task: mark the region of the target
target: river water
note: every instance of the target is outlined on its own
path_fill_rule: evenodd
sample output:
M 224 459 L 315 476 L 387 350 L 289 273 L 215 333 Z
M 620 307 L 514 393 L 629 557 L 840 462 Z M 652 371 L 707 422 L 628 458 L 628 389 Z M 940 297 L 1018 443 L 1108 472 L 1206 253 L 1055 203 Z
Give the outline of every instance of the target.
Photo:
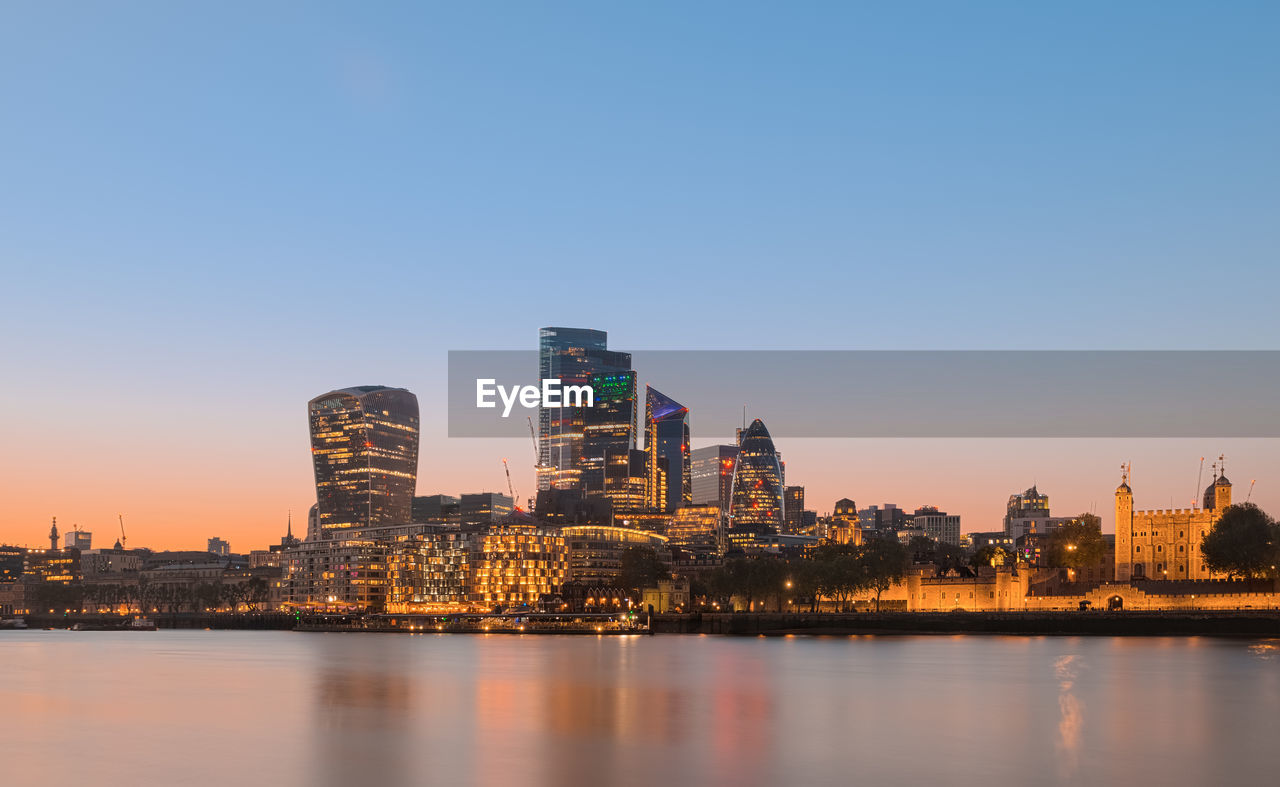
M 731 638 L 700 636 L 611 637 L 171 631 L 141 632 L 2 631 L 0 639 L 0 783 L 7 785 L 388 785 L 411 784 L 577 785 L 1062 784 L 1175 784 L 1274 783 L 1280 772 L 1280 641 L 1210 639 L 930 636 Z

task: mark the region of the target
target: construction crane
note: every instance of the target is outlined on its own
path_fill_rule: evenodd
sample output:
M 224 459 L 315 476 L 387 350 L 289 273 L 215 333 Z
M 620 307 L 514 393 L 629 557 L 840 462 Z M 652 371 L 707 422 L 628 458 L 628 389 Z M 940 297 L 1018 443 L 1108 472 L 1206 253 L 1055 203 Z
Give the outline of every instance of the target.
M 532 422 L 531 416 L 527 416 L 528 423 L 532 441 L 535 459 L 535 470 L 540 467 L 541 461 L 536 431 Z
M 118 513 L 118 517 L 120 526 L 121 536 L 120 540 L 121 548 L 124 549 L 127 544 L 127 538 L 125 532 L 123 521 L 123 515 Z
M 518 498 L 514 490 L 509 468 L 508 459 L 502 458 L 510 495 L 512 499 L 513 506 L 515 506 L 517 510 L 520 510 L 518 506 Z
M 1256 479 L 1252 479 L 1250 486 L 1249 491 L 1246 498 L 1246 505 L 1250 501 L 1253 489 L 1256 483 Z

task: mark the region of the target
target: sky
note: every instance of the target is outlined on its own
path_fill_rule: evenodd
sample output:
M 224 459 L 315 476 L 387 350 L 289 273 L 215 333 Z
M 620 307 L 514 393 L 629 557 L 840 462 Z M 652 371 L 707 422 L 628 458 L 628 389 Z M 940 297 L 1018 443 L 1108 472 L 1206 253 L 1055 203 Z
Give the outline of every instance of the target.
M 533 490 L 532 448 L 525 441 L 446 438 L 445 361 L 449 349 L 532 349 L 544 324 L 600 328 L 618 349 L 1276 349 L 1280 235 L 1280 6 L 1270 2 L 1135 2 L 1117 3 L 378 3 L 58 4 L 8 3 L 0 11 L 0 401 L 0 543 L 44 544 L 51 516 L 113 541 L 123 512 L 132 545 L 199 549 L 216 534 L 242 552 L 274 542 L 315 502 L 304 405 L 323 391 L 380 383 L 414 390 L 424 413 L 418 493 L 505 490 L 501 459 L 510 456 L 518 494 Z M 780 440 L 789 482 L 806 485 L 811 508 L 829 512 L 833 500 L 937 506 L 962 515 L 964 531 L 998 529 L 1007 496 L 1036 482 L 1059 514 L 1094 509 L 1109 517 L 1120 462 L 1132 460 L 1139 508 L 1189 504 L 1201 456 L 1224 454 L 1239 497 L 1256 477 L 1254 500 L 1280 514 L 1280 463 L 1272 440 Z

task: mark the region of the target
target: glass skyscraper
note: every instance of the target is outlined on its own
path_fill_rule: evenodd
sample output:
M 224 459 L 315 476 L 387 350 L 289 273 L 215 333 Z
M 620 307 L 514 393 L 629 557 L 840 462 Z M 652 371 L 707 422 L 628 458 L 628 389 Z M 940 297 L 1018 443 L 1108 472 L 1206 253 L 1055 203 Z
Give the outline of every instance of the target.
M 563 386 L 589 384 L 591 376 L 597 374 L 616 374 L 631 371 L 631 357 L 629 353 L 608 351 L 607 332 L 580 328 L 546 327 L 539 330 L 539 379 L 560 379 Z M 581 489 L 582 451 L 586 407 L 543 407 L 538 411 L 539 465 L 537 469 L 538 489 Z
M 581 458 L 581 487 L 584 492 L 597 493 L 606 491 L 607 466 L 611 460 L 616 464 L 626 462 L 630 451 L 636 446 L 637 392 L 636 373 L 631 371 L 613 373 L 595 374 L 588 379 L 593 391 L 594 406 L 585 409 Z
M 779 533 L 785 521 L 785 510 L 782 467 L 769 432 L 760 419 L 755 419 L 740 436 L 738 460 L 735 469 L 730 517 L 730 528 L 736 542 L 744 537 Z
M 692 505 L 718 504 L 725 513 L 729 510 L 731 499 L 734 468 L 738 452 L 737 446 L 729 445 L 714 445 L 692 450 L 691 455 L 691 471 Z
M 689 505 L 692 499 L 688 409 L 650 386 L 646 386 L 646 431 L 645 450 L 647 462 L 646 492 L 649 508 L 656 510 L 672 512 L 685 505 Z
M 381 386 L 361 386 L 328 392 L 310 401 L 308 407 L 312 455 L 317 494 L 317 513 L 320 537 L 327 539 L 353 528 L 410 523 L 415 489 L 419 439 L 419 411 L 416 396 L 408 390 Z

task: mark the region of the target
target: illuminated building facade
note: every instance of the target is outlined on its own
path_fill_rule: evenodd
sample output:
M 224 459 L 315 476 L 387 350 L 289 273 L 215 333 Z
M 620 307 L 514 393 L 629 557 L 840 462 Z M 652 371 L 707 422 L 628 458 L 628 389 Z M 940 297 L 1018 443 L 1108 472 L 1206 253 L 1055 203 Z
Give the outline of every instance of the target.
M 691 503 L 696 506 L 719 504 L 724 511 L 728 511 L 731 503 L 734 469 L 738 452 L 737 446 L 729 445 L 716 445 L 692 450 L 691 455 Z
M 1164 510 L 1134 510 L 1132 490 L 1129 485 L 1127 468 L 1115 495 L 1116 540 L 1115 545 L 1115 581 L 1125 582 L 1135 579 L 1166 580 L 1199 580 L 1221 578 L 1205 567 L 1200 543 L 1232 501 L 1232 485 L 1215 464 L 1214 480 L 1204 491 L 1201 507 Z
M 388 588 L 387 565 L 391 548 L 388 543 L 371 538 L 331 538 L 314 542 L 305 542 L 300 546 L 285 553 L 282 581 L 282 600 L 290 606 L 328 610 L 382 611 L 385 607 Z
M 768 430 L 760 419 L 755 419 L 746 430 L 741 433 L 738 459 L 736 463 L 730 514 L 730 527 L 729 538 L 732 543 L 743 543 L 757 536 L 779 533 L 785 520 L 782 468 Z
M 591 525 L 563 527 L 562 532 L 568 551 L 569 581 L 594 586 L 616 586 L 621 578 L 623 557 L 627 550 L 634 547 L 652 548 L 663 558 L 669 559 L 666 537 L 647 531 L 629 528 Z
M 321 538 L 332 538 L 348 529 L 410 522 L 416 478 L 419 438 L 419 412 L 416 396 L 407 390 L 380 386 L 362 386 L 329 392 L 312 400 L 308 406 L 314 472 L 316 485 L 319 534 Z
M 539 332 L 539 379 L 560 379 L 563 386 L 589 384 L 592 376 L 598 374 L 620 374 L 631 370 L 631 354 L 607 350 L 607 332 L 582 328 L 544 327 Z M 581 489 L 581 464 L 586 407 L 541 407 L 538 416 L 538 433 L 539 465 L 537 469 L 538 490 L 557 488 Z
M 473 599 L 482 606 L 506 608 L 537 604 L 542 596 L 554 593 L 567 579 L 567 555 L 564 536 L 556 530 L 529 524 L 512 523 L 493 526 L 483 535 L 479 553 L 475 558 Z
M 683 505 L 689 505 L 692 501 L 688 409 L 651 386 L 646 386 L 645 448 L 647 464 L 646 492 L 650 509 L 672 513 Z
M 26 548 L 11 546 L 0 546 L 0 583 L 9 583 L 18 581 L 24 571 Z
M 484 529 L 465 528 L 461 529 L 450 528 L 423 534 L 395 545 L 389 556 L 388 571 L 389 579 L 388 612 L 418 612 L 470 608 L 472 600 L 473 568 L 477 551 L 483 539 Z
M 725 530 L 726 511 L 717 502 L 707 505 L 696 505 L 682 507 L 676 511 L 667 526 L 667 534 L 670 546 L 686 552 L 702 555 L 723 555 L 726 549 Z
M 594 407 L 584 409 L 584 420 L 581 459 L 581 489 L 588 493 L 602 493 L 610 497 L 610 492 L 619 493 L 617 487 L 611 490 L 608 485 L 609 465 L 616 467 L 629 461 L 630 452 L 636 445 L 637 387 L 635 371 L 593 374 L 589 381 L 593 391 Z
M 605 496 L 611 502 L 614 514 L 628 514 L 644 510 L 647 506 L 646 487 L 646 455 L 644 451 L 634 449 L 624 452 L 611 452 L 605 455 Z

